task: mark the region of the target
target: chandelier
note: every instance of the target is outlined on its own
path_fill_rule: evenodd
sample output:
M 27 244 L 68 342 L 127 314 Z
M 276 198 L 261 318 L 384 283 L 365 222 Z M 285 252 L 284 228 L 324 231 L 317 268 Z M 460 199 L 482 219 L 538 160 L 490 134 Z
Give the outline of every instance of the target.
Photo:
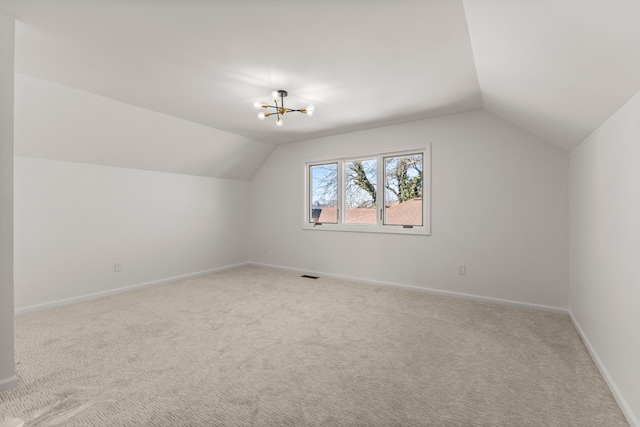
M 282 126 L 283 124 L 282 118 L 286 113 L 293 112 L 299 112 L 308 116 L 313 116 L 314 107 L 311 103 L 305 107 L 298 109 L 292 109 L 284 107 L 284 99 L 288 94 L 288 92 L 284 90 L 278 90 L 271 93 L 274 100 L 275 105 L 269 105 L 265 103 L 256 102 L 254 106 L 259 109 L 274 109 L 268 112 L 260 111 L 257 116 L 261 120 L 272 115 L 276 115 L 276 126 Z M 278 102 L 278 98 L 280 98 L 280 102 Z

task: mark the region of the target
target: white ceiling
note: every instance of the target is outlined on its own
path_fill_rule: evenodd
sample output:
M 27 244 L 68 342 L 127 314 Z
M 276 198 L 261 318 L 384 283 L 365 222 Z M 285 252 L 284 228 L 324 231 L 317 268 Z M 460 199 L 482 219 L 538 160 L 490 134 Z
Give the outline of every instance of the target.
M 164 0 L 0 0 L 0 13 L 16 19 L 16 71 L 22 73 L 260 141 L 277 144 L 484 108 L 567 150 L 571 149 L 640 90 L 640 0 L 351 0 L 314 2 L 297 0 L 188 1 Z M 276 127 L 271 117 L 259 122 L 253 102 L 270 100 L 270 93 L 277 88 L 290 92 L 284 104 L 295 109 L 312 102 L 316 107 L 315 116 L 287 115 L 283 128 Z
M 464 0 L 478 77 L 486 109 L 567 150 L 571 150 L 640 90 L 640 0 Z

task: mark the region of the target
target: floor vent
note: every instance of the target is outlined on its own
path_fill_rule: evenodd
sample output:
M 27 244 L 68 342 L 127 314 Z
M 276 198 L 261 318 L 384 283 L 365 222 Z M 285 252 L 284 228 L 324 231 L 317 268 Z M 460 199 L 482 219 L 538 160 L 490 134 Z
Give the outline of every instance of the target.
M 303 278 L 313 279 L 317 279 L 319 278 L 318 276 L 306 275 L 307 274 L 300 276 Z

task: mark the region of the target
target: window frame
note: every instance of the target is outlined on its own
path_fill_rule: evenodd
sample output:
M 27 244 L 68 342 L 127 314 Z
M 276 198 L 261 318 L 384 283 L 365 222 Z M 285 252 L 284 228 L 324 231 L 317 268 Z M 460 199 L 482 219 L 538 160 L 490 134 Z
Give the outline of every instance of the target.
M 412 235 L 431 235 L 431 144 L 427 143 L 419 146 L 402 147 L 395 149 L 353 153 L 346 155 L 316 158 L 303 161 L 303 189 L 302 230 L 320 231 L 361 232 Z M 384 219 L 380 218 L 381 210 L 385 215 L 384 202 L 384 158 L 417 154 L 423 155 L 422 212 L 422 225 L 407 226 L 391 224 L 384 225 Z M 377 201 L 376 206 L 376 224 L 345 224 L 345 163 L 365 159 L 375 159 L 377 171 L 376 176 Z M 338 216 L 337 223 L 327 223 L 311 222 L 311 167 L 329 163 L 337 163 L 337 196 Z

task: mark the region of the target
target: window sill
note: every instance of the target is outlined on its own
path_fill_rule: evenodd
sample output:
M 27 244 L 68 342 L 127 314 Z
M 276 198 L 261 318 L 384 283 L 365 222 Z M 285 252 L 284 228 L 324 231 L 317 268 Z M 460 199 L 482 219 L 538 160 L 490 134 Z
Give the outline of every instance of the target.
M 324 231 L 345 232 L 368 233 L 391 234 L 428 236 L 432 233 L 424 226 L 415 226 L 412 228 L 403 228 L 403 226 L 383 226 L 351 225 L 347 226 L 340 224 L 331 224 L 323 223 L 318 225 L 310 224 L 304 224 L 302 227 L 303 230 L 312 231 Z

